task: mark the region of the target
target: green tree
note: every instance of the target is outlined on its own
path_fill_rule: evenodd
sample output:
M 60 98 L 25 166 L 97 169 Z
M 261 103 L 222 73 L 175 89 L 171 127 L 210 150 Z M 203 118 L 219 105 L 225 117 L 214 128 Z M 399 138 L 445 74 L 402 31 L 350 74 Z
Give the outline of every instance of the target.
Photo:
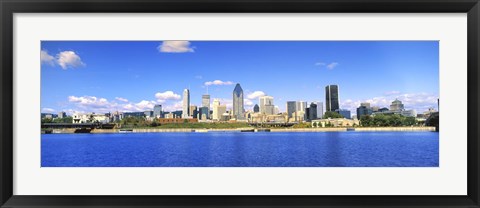
M 330 111 L 326 111 L 323 117 L 324 118 L 344 118 L 343 116 L 336 112 Z

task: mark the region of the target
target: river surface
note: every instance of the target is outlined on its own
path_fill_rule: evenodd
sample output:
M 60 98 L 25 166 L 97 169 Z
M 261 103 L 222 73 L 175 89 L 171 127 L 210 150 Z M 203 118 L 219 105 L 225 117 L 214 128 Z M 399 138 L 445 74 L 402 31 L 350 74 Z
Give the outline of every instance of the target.
M 439 167 L 439 132 L 288 132 L 211 132 L 207 133 L 130 133 L 108 134 L 41 134 L 41 167 Z

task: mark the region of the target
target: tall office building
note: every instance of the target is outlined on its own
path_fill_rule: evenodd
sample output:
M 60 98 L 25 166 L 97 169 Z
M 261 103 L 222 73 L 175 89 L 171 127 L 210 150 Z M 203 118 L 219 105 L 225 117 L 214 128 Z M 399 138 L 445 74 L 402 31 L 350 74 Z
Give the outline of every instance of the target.
M 345 118 L 350 119 L 351 119 L 351 112 L 349 110 L 343 109 L 338 109 L 334 112 L 336 112 Z
M 287 101 L 287 105 L 286 107 L 288 118 L 292 118 L 292 114 L 294 117 L 294 113 L 296 112 L 296 102 L 294 101 Z
M 197 116 L 199 120 L 207 120 L 207 119 L 209 116 L 209 111 L 207 107 L 200 107 L 198 111 L 198 115 Z
M 222 120 L 222 116 L 226 111 L 226 105 L 221 105 L 220 101 L 218 99 L 214 99 L 213 104 L 212 120 L 214 120 L 218 121 Z
M 356 115 L 359 120 L 363 117 L 361 116 L 371 115 L 373 113 L 372 108 L 367 107 L 366 105 L 362 105 L 363 103 L 361 105 L 361 106 L 356 109 L 356 111 L 357 115 Z
M 208 107 L 206 108 L 210 109 L 210 95 L 206 94 L 204 95 L 202 95 L 202 107 Z
M 338 86 L 336 85 L 329 85 L 325 87 L 326 103 L 326 111 L 335 111 L 339 109 L 340 108 L 339 103 L 339 99 Z
M 154 114 L 153 116 L 156 118 L 160 118 L 162 114 L 161 115 L 162 109 L 162 105 L 157 104 L 157 105 L 154 106 L 153 113 L 154 111 L 153 115 Z
M 371 106 L 369 102 L 363 102 L 359 105 L 362 106 L 363 106 L 367 108 L 371 108 Z
M 241 84 L 237 83 L 233 91 L 233 112 L 232 116 L 238 120 L 243 120 L 244 118 L 243 113 L 244 115 L 244 99 L 243 90 L 240 85 Z
M 63 118 L 66 117 L 66 112 L 62 111 L 60 112 L 59 112 L 57 117 L 59 118 Z
M 253 108 L 254 113 L 258 113 L 259 111 L 259 106 L 260 105 L 256 104 L 255 105 Z
M 198 110 L 196 105 L 190 105 L 190 111 L 189 116 L 193 118 L 197 118 Z
M 274 110 L 273 97 L 269 96 L 262 96 L 259 98 L 259 102 L 260 112 L 261 114 L 272 115 L 274 114 Z
M 299 112 L 301 111 L 306 113 L 307 103 L 306 101 L 297 101 L 296 104 L 296 111 Z
M 316 104 L 313 102 L 312 102 L 309 107 L 308 109 L 310 110 L 306 113 L 308 113 L 308 120 L 313 120 L 318 118 L 317 115 L 317 108 L 318 108 L 317 104 Z
M 190 108 L 190 94 L 188 89 L 184 89 L 183 94 L 183 107 L 182 118 L 189 118 Z
M 323 118 L 324 110 L 323 106 L 323 102 L 318 101 L 314 101 L 316 102 L 312 102 L 318 106 L 316 106 L 317 108 L 317 119 L 319 119 Z

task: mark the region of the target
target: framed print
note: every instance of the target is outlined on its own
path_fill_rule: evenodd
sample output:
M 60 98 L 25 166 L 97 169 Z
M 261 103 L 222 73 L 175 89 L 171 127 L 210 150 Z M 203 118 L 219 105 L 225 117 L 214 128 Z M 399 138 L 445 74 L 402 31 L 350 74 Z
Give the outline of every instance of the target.
M 426 206 L 479 207 L 478 152 L 478 32 L 478 0 L 458 1 L 443 0 L 402 2 L 394 1 L 290 1 L 270 0 L 250 2 L 238 1 L 106 1 L 1 1 L 2 23 L 1 146 L 1 207 L 101 207 L 105 206 L 142 207 L 332 207 L 387 206 L 411 207 Z

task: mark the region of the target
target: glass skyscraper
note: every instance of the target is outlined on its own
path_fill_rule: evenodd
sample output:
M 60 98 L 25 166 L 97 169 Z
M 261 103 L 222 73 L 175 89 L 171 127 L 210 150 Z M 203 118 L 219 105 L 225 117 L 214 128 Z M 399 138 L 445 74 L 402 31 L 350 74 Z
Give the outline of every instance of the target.
M 237 83 L 233 91 L 233 112 L 232 116 L 238 120 L 243 120 L 244 118 L 244 114 L 243 116 L 244 110 L 244 99 L 243 90 L 240 85 L 241 84 Z
M 253 110 L 256 114 L 257 113 L 259 112 L 259 108 L 258 104 L 255 104 L 254 108 L 253 106 Z
M 292 114 L 296 112 L 296 101 L 287 101 L 287 107 L 286 111 L 287 109 L 288 118 L 292 118 Z
M 209 110 L 210 106 L 210 95 L 206 94 L 204 95 L 202 95 L 202 107 L 207 107 Z
M 154 106 L 153 115 L 155 118 L 159 118 L 161 117 L 162 105 L 157 104 L 157 105 Z
M 339 99 L 338 86 L 336 85 L 329 85 L 325 87 L 326 103 L 326 111 L 333 111 L 339 110 Z

